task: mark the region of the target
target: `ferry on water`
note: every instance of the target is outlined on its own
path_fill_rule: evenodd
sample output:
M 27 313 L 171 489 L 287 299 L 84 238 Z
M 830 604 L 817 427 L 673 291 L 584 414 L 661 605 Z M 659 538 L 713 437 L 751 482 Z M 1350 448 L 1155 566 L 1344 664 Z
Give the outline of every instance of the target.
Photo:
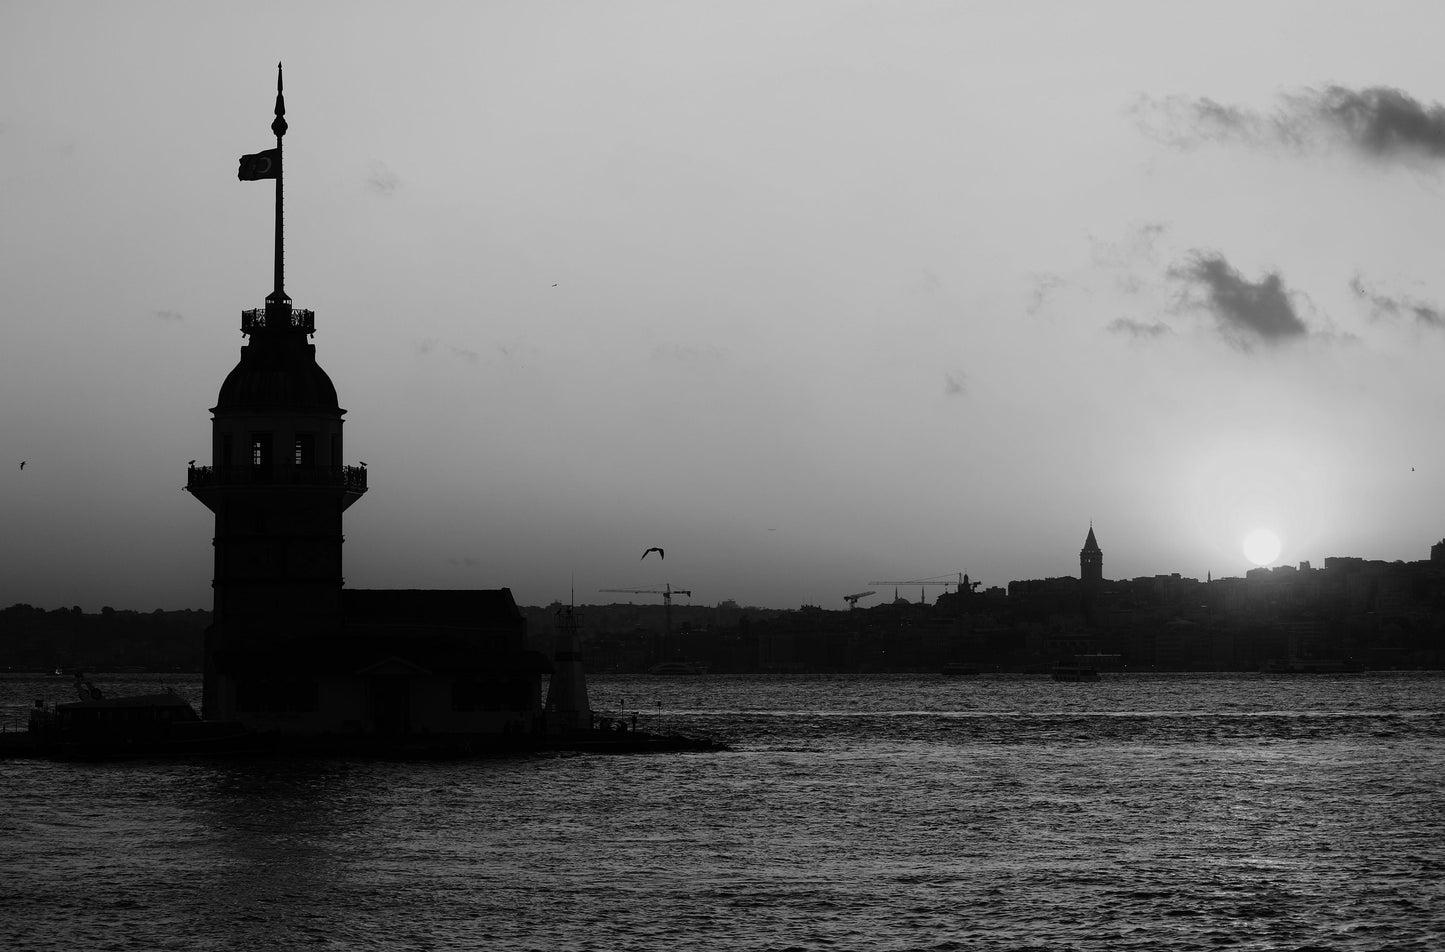
M 108 698 L 78 671 L 74 682 L 79 700 L 51 705 L 40 699 L 30 711 L 28 732 L 6 734 L 0 746 L 5 754 L 63 759 L 114 759 L 230 755 L 274 751 L 277 738 L 274 733 L 255 731 L 235 722 L 203 721 L 193 706 L 173 691 Z

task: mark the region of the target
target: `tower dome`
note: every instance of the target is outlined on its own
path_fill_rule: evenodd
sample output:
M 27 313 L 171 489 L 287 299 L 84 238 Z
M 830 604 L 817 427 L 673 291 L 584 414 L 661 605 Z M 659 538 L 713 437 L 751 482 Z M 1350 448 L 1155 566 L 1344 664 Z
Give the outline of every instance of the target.
M 240 360 L 222 383 L 214 411 L 221 412 L 241 410 L 280 409 L 305 412 L 342 413 L 334 384 L 315 359 L 315 346 L 306 340 L 304 332 L 265 330 L 256 327 L 258 321 L 264 322 L 264 311 L 245 311 L 243 315 L 243 329 L 251 335 L 251 341 L 242 348 Z M 306 328 L 312 327 L 312 311 L 291 311 L 292 319 L 302 319 Z

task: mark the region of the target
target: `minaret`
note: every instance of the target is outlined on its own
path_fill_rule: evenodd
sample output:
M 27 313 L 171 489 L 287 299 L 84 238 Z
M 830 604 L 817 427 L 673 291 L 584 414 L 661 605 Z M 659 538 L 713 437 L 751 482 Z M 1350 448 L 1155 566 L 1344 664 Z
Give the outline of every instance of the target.
M 294 309 L 284 289 L 282 139 L 287 130 L 279 64 L 274 122 L 276 149 L 241 158 L 240 180 L 276 180 L 274 286 L 261 309 L 242 310 L 240 331 L 247 338 L 238 363 L 224 381 L 212 412 L 212 464 L 189 469 L 186 488 L 215 514 L 214 615 L 204 649 L 204 711 L 207 719 L 243 719 L 247 712 L 314 710 L 322 644 L 341 627 L 342 555 L 342 513 L 366 491 L 366 469 L 342 464 L 342 417 L 334 385 L 315 358 L 313 311 Z
M 1099 585 L 1103 582 L 1102 569 L 1103 554 L 1097 543 L 1091 522 L 1088 533 L 1083 547 L 1080 552 L 1080 576 L 1082 584 L 1087 587 L 1094 587 Z

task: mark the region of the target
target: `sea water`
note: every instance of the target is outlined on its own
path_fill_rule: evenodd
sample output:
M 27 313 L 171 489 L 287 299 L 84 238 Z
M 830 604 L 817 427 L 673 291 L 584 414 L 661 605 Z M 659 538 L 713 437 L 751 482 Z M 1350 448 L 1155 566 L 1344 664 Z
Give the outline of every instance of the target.
M 1057 684 L 1043 676 L 678 677 L 590 679 L 594 708 L 638 714 L 639 728 L 714 735 L 732 746 L 723 752 L 619 756 L 559 755 L 441 763 L 259 760 L 90 764 L 0 761 L 0 948 L 21 950 L 500 949 L 574 950 L 1433 949 L 1445 948 L 1445 674 L 1409 673 L 1295 677 L 1248 675 L 1106 675 L 1099 683 Z M 0 714 L 22 714 L 32 695 L 67 700 L 64 679 L 0 678 Z M 132 676 L 135 692 L 153 689 L 155 677 Z M 171 686 L 194 697 L 199 683 L 184 678 Z

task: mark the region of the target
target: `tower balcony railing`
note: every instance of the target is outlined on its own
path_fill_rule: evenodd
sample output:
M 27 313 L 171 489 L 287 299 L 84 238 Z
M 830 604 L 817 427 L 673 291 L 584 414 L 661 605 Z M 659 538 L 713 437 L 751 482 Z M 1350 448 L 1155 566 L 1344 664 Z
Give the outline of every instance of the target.
M 310 486 L 341 487 L 363 493 L 367 487 L 367 472 L 364 466 L 340 466 L 330 467 L 280 464 L 256 466 L 192 466 L 188 469 L 187 490 L 238 486 Z
M 282 326 L 301 331 L 309 335 L 314 333 L 314 311 L 309 309 L 298 309 L 287 307 L 278 308 L 272 304 L 270 318 L 275 321 L 286 321 Z M 268 308 L 244 309 L 241 313 L 241 333 L 248 335 L 265 330 L 273 325 L 268 323 Z

